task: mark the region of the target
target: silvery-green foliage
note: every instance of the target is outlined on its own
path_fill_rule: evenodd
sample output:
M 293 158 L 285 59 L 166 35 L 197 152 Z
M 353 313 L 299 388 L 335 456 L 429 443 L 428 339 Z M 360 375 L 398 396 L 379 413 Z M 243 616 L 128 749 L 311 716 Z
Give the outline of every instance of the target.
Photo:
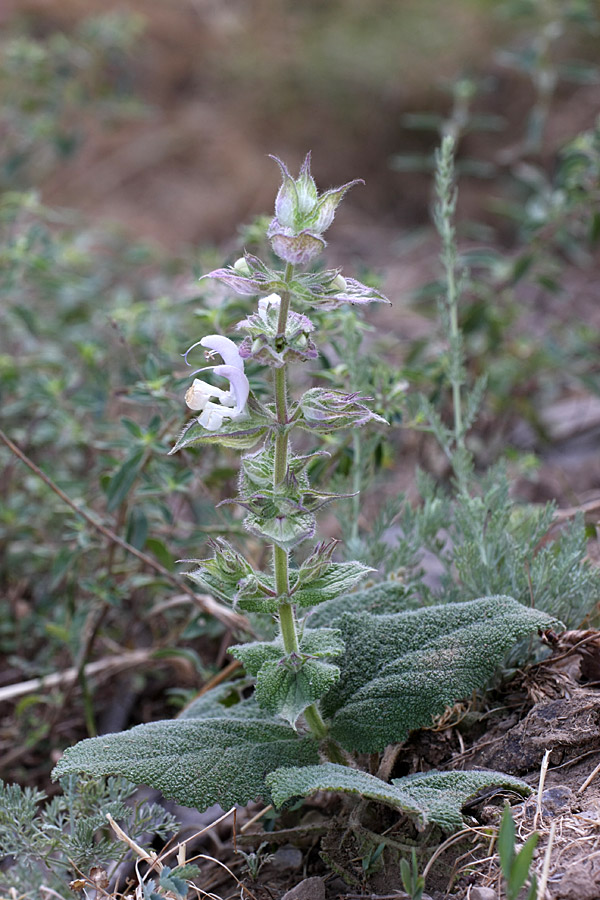
M 305 392 L 299 403 L 297 423 L 300 428 L 316 434 L 329 434 L 337 430 L 352 427 L 358 427 L 372 421 L 382 424 L 387 424 L 384 418 L 379 416 L 366 406 L 360 397 L 356 393 L 345 394 L 340 391 L 336 391 L 320 388 L 312 388 Z
M 124 733 L 89 739 L 68 750 L 54 772 L 58 775 L 82 771 L 92 774 L 118 774 L 150 784 L 182 803 L 203 808 L 217 801 L 226 806 L 260 797 L 269 801 L 266 774 L 280 767 L 317 764 L 319 742 L 282 722 L 282 717 L 293 722 L 306 706 L 321 695 L 321 709 L 332 737 L 350 751 L 372 752 L 405 738 L 410 730 L 432 723 L 432 718 L 456 700 L 484 687 L 515 642 L 539 629 L 559 626 L 552 617 L 528 608 L 507 597 L 492 597 L 470 602 L 378 616 L 366 612 L 341 615 L 338 624 L 345 647 L 343 656 L 338 631 L 307 631 L 298 657 L 299 671 L 312 662 L 301 680 L 288 678 L 279 642 L 239 645 L 235 652 L 264 685 L 252 698 L 227 707 L 222 704 L 231 688 L 220 687 L 188 708 L 178 720 L 144 724 Z M 336 658 L 336 666 L 322 662 L 320 654 Z
M 13 857 L 13 862 L 0 872 L 0 889 L 8 894 L 12 887 L 26 897 L 37 898 L 39 888 L 43 883 L 67 898 L 72 895 L 67 883 L 75 874 L 74 865 L 83 871 L 122 859 L 128 851 L 126 846 L 115 839 L 107 824 L 107 812 L 120 821 L 131 838 L 138 841 L 148 832 L 165 838 L 179 826 L 173 817 L 157 804 L 142 802 L 131 803 L 136 787 L 122 778 L 94 779 L 79 779 L 72 775 L 61 780 L 62 793 L 47 801 L 43 791 L 0 783 L 0 857 Z
M 308 620 L 311 627 L 322 627 L 328 624 L 337 624 L 344 615 L 352 615 L 365 612 L 374 615 L 389 613 L 396 613 L 412 607 L 411 601 L 405 584 L 398 580 L 391 580 L 374 585 L 367 589 L 347 594 L 343 593 L 327 601 L 315 609 L 311 610 Z
M 267 661 L 261 667 L 256 677 L 255 697 L 261 707 L 283 718 L 295 727 L 299 716 L 310 706 L 322 697 L 339 679 L 340 671 L 337 666 L 317 659 L 289 656 L 277 661 Z
M 389 805 L 412 817 L 421 829 L 430 824 L 437 825 L 446 832 L 456 831 L 465 825 L 460 809 L 483 788 L 493 786 L 506 789 L 526 797 L 532 789 L 519 779 L 499 772 L 482 770 L 478 771 L 457 771 L 439 772 L 434 770 L 394 779 L 389 784 L 365 772 L 336 764 L 326 763 L 319 766 L 296 767 L 277 770 L 266 778 L 274 801 L 278 807 L 294 798 L 308 796 L 318 791 L 330 791 L 354 794 Z
M 245 804 L 266 794 L 264 780 L 267 773 L 280 766 L 316 764 L 318 760 L 317 742 L 314 738 L 300 735 L 281 719 L 262 711 L 253 699 L 245 704 L 222 709 L 221 713 L 187 715 L 177 720 L 158 721 L 134 727 L 128 731 L 85 740 L 67 750 L 54 771 L 55 777 L 83 771 L 91 775 L 117 774 L 157 788 L 167 797 L 185 805 L 204 809 L 216 802 L 227 808 L 237 803 Z
M 400 507 L 395 516 L 396 539 L 389 537 L 382 552 L 388 565 L 405 565 L 404 586 L 408 605 L 463 601 L 467 597 L 508 593 L 524 605 L 534 605 L 564 622 L 569 627 L 578 627 L 600 600 L 600 576 L 587 559 L 587 534 L 581 516 L 561 526 L 550 541 L 545 541 L 553 522 L 555 508 L 552 503 L 541 506 L 519 504 L 511 497 L 509 480 L 505 465 L 493 466 L 483 477 L 472 475 L 467 487 L 452 494 L 436 485 L 431 477 L 422 475 L 418 479 L 422 502 L 418 508 L 399 500 Z M 436 561 L 437 584 L 425 583 L 420 575 L 425 552 Z
M 378 616 L 365 613 L 342 616 L 338 623 L 346 649 L 338 661 L 341 671 L 340 679 L 322 700 L 323 713 L 331 722 L 331 735 L 347 749 L 368 752 L 380 751 L 389 743 L 403 741 L 411 730 L 427 725 L 449 705 L 486 685 L 516 642 L 535 631 L 561 625 L 552 616 L 525 607 L 509 597 L 497 596 L 472 601 Z
M 245 671 L 251 676 L 256 677 L 265 663 L 280 662 L 285 655 L 282 639 L 279 636 L 276 640 L 269 642 L 252 642 L 231 646 L 228 651 L 243 663 Z M 339 629 L 325 628 L 304 629 L 300 637 L 298 656 L 308 658 L 338 657 L 344 652 L 344 646 Z
M 229 648 L 232 655 L 242 662 L 247 673 L 257 678 L 255 696 L 260 707 L 281 716 L 294 727 L 299 716 L 306 708 L 324 695 L 339 678 L 339 668 L 323 660 L 327 658 L 340 656 L 345 649 L 339 630 L 326 628 L 312 630 L 305 628 L 300 635 L 298 653 L 286 654 L 281 637 L 271 642 L 254 642 Z

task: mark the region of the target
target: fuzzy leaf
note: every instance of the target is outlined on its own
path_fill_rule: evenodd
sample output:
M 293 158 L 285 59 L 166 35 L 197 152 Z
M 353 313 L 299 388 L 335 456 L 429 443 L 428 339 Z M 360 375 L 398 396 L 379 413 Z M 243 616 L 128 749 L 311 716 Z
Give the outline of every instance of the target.
M 170 456 L 179 450 L 197 445 L 218 444 L 238 450 L 248 449 L 254 446 L 267 432 L 271 424 L 266 417 L 254 412 L 242 419 L 232 420 L 225 423 L 216 431 L 207 431 L 195 418 L 184 427 L 173 448 L 169 452 Z
M 298 409 L 297 426 L 313 433 L 328 434 L 340 429 L 351 427 L 359 427 L 371 421 L 387 424 L 386 420 L 371 411 L 362 401 L 370 398 L 362 398 L 357 394 L 346 394 L 342 392 L 323 388 L 310 388 L 300 399 Z
M 401 581 L 388 581 L 373 586 L 364 590 L 351 593 L 344 593 L 334 598 L 326 601 L 310 614 L 310 626 L 317 628 L 323 625 L 337 624 L 344 614 L 367 612 L 374 614 L 397 613 L 406 610 L 407 601 L 407 588 Z
M 214 556 L 200 561 L 200 566 L 186 574 L 192 580 L 221 600 L 250 611 L 275 612 L 278 607 L 278 602 L 274 597 L 275 592 L 273 588 L 274 578 L 255 571 L 242 555 L 228 542 L 221 538 L 208 542 L 214 551 Z
M 236 659 L 242 663 L 246 672 L 251 676 L 256 677 L 264 664 L 268 662 L 278 662 L 284 657 L 285 652 L 281 641 L 263 642 L 248 642 L 248 643 L 230 646 L 227 651 Z
M 310 575 L 304 572 L 302 566 L 298 571 L 296 582 L 292 588 L 293 602 L 303 607 L 312 606 L 348 593 L 374 569 L 372 569 L 356 561 L 344 563 L 330 563 L 323 573 L 309 581 Z
M 339 678 L 339 668 L 331 664 L 309 659 L 300 664 L 298 668 L 289 666 L 284 662 L 269 661 L 263 664 L 257 676 L 255 696 L 260 706 L 283 717 L 293 726 L 301 713 L 309 706 L 324 695 Z
M 428 820 L 436 823 L 446 831 L 454 831 L 463 827 L 464 822 L 460 811 L 465 804 L 482 790 L 488 787 L 496 787 L 517 793 L 526 798 L 532 791 L 531 787 L 518 778 L 500 772 L 488 770 L 439 772 L 434 770 L 423 773 L 419 773 L 392 780 L 393 786 L 409 796 L 425 810 Z
M 187 806 L 195 806 L 203 810 L 217 802 L 227 807 L 267 796 L 264 781 L 266 774 L 281 765 L 314 764 L 318 762 L 317 742 L 309 737 L 300 737 L 290 726 L 268 717 L 255 708 L 256 713 L 252 718 L 236 719 L 225 709 L 222 718 L 196 719 L 192 718 L 155 722 L 137 726 L 126 732 L 87 739 L 67 750 L 53 772 L 54 778 L 83 772 L 93 776 L 122 775 L 134 782 L 146 784 L 160 790 L 165 797 Z
M 324 628 L 315 629 L 305 629 L 300 639 L 300 649 L 301 653 L 316 657 L 336 657 L 340 655 L 344 652 L 344 643 L 342 639 L 340 629 Z
M 252 533 L 273 543 L 284 550 L 289 551 L 304 540 L 311 538 L 314 534 L 316 526 L 316 520 L 314 515 L 310 513 L 289 513 L 285 515 L 266 517 L 268 516 L 259 517 L 251 512 L 244 520 L 245 527 Z
M 394 780 L 391 785 L 365 772 L 332 763 L 326 763 L 318 766 L 294 767 L 277 770 L 266 777 L 274 804 L 278 807 L 295 797 L 305 797 L 318 791 L 331 791 L 355 794 L 394 807 L 417 819 L 418 826 L 423 827 L 429 823 L 437 824 L 445 831 L 452 832 L 464 826 L 461 810 L 465 803 L 485 787 L 496 786 L 517 792 L 525 797 L 531 792 L 531 788 L 519 779 L 495 771 L 460 771 L 442 772 L 432 771 Z
M 497 596 L 467 602 L 407 611 L 392 615 L 374 616 L 366 613 L 343 616 L 338 623 L 347 649 L 340 661 L 341 675 L 339 682 L 323 700 L 323 714 L 332 720 L 331 734 L 348 750 L 371 752 L 382 750 L 389 743 L 403 741 L 411 730 L 431 724 L 433 718 L 454 702 L 485 686 L 514 644 L 537 630 L 561 626 L 552 616 L 526 607 L 509 597 Z
M 229 647 L 228 652 L 237 659 L 241 661 L 247 673 L 256 677 L 264 663 L 281 660 L 286 656 L 281 637 L 271 642 L 250 642 Z M 323 628 L 317 630 L 305 629 L 300 639 L 299 646 L 300 656 L 321 658 L 338 656 L 343 653 L 344 647 L 340 630 Z
M 253 699 L 241 700 L 238 692 L 238 703 L 224 705 L 223 700 L 229 699 L 231 695 L 248 686 L 249 682 L 243 679 L 233 683 L 229 682 L 218 686 L 197 697 L 179 713 L 178 720 L 185 719 L 206 719 L 221 718 L 225 716 L 229 719 L 240 719 L 255 718 L 269 715 L 260 711 Z

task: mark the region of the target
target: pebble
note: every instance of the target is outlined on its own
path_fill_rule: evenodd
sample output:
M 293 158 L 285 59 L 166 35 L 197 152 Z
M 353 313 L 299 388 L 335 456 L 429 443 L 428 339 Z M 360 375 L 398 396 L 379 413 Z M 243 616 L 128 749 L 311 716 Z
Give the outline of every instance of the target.
M 303 864 L 303 854 L 300 849 L 291 845 L 285 845 L 277 850 L 274 855 L 271 864 L 280 870 L 297 870 L 301 868 Z
M 471 891 L 469 896 L 471 900 L 497 900 L 497 893 L 493 889 L 486 887 L 473 887 Z
M 286 893 L 280 900 L 325 900 L 325 886 L 322 878 L 318 877 L 310 877 L 305 879 Z
M 541 798 L 541 809 L 542 815 L 552 817 L 564 815 L 570 812 L 575 799 L 572 789 L 565 786 L 554 786 L 543 790 Z M 534 818 L 537 807 L 536 798 L 532 796 L 528 801 L 525 808 L 526 814 L 529 818 Z

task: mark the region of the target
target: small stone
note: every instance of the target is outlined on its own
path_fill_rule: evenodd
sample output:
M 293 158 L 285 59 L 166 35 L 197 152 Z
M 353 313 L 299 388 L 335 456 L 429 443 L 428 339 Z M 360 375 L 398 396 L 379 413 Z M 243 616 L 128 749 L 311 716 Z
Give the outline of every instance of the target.
M 310 877 L 305 879 L 286 893 L 280 900 L 325 900 L 325 886 L 322 878 L 318 877 Z
M 277 850 L 274 855 L 272 861 L 273 866 L 280 870 L 297 870 L 301 868 L 303 863 L 303 854 L 300 849 L 291 845 L 285 845 Z
M 573 791 L 569 788 L 565 786 L 553 786 L 543 791 L 541 799 L 544 812 L 548 812 L 551 815 L 559 815 L 570 811 L 572 802 L 574 798 Z
M 497 893 L 493 889 L 486 887 L 472 887 L 470 894 L 470 900 L 497 900 Z

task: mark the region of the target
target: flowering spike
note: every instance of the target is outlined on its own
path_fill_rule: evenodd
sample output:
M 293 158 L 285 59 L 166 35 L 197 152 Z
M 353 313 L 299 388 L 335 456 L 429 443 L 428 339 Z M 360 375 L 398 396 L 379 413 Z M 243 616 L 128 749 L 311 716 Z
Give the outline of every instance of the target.
M 283 162 L 278 157 L 272 157 L 279 165 L 283 179 L 275 204 L 275 216 L 270 225 L 268 231 L 274 252 L 288 263 L 295 265 L 306 265 L 326 247 L 322 234 L 332 222 L 337 208 L 347 190 L 356 183 L 365 183 L 359 179 L 327 191 L 319 198 L 315 182 L 310 173 L 310 151 L 304 159 L 298 178 L 294 180 Z

